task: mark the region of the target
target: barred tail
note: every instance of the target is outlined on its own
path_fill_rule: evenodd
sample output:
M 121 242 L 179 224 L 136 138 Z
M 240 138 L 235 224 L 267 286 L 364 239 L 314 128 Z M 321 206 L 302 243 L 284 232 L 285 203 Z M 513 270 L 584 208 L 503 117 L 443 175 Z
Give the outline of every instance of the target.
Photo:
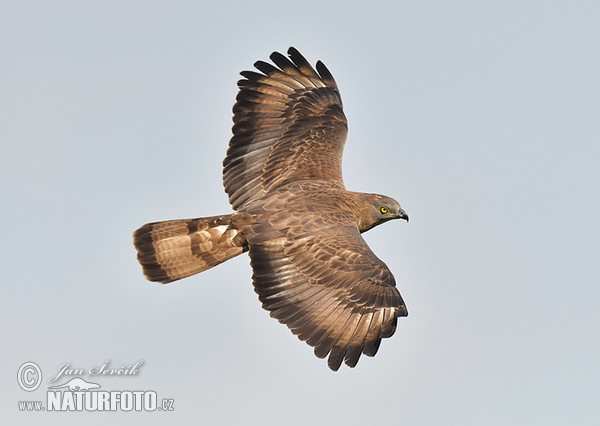
M 137 258 L 143 269 L 144 274 L 148 280 L 167 283 L 193 275 L 208 269 L 238 255 L 247 250 L 243 236 L 231 223 L 232 214 L 214 217 L 191 219 L 171 220 L 146 224 L 134 232 L 133 236 L 134 244 L 138 253 Z

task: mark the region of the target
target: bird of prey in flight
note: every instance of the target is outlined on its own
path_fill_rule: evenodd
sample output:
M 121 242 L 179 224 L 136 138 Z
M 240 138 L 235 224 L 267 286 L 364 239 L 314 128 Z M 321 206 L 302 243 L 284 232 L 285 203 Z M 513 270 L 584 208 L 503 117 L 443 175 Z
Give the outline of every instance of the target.
M 234 212 L 219 216 L 148 223 L 134 232 L 133 237 L 138 259 L 148 280 L 168 283 L 199 273 L 245 252 L 249 253 L 253 273 L 252 282 L 264 309 L 314 349 L 315 355 L 320 358 L 328 357 L 328 366 L 335 371 L 344 363 L 353 368 L 362 354 L 375 356 L 382 338 L 390 337 L 395 332 L 398 317 L 407 316 L 407 310 L 390 270 L 372 251 L 360 234 L 391 219 L 409 219 L 397 200 L 383 195 L 347 191 L 342 180 L 342 155 L 347 133 L 347 124 L 338 87 L 330 71 L 318 60 L 315 68 L 292 46 L 286 56 L 277 52 L 270 55 L 271 63 L 260 61 L 253 64 L 258 71 L 243 71 L 233 112 L 233 133 L 223 165 L 223 184 Z

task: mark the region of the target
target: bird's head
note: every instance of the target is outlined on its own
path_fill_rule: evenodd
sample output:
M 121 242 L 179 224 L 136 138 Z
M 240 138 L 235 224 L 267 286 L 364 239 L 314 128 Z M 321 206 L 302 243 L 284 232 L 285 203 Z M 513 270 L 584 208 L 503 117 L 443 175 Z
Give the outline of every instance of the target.
M 397 201 L 390 197 L 377 194 L 364 194 L 366 197 L 365 209 L 363 210 L 363 214 L 360 220 L 359 228 L 362 233 L 380 224 L 393 219 L 405 219 L 408 223 L 409 217 Z

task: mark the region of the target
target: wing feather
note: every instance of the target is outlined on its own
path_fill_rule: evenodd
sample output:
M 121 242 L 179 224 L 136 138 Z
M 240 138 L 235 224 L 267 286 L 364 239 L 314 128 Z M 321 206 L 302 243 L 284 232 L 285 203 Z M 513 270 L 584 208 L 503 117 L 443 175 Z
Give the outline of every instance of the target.
M 239 209 L 270 192 L 290 182 L 308 179 L 325 180 L 343 188 L 341 159 L 347 132 L 347 125 L 338 88 L 331 74 L 321 62 L 317 63 L 318 73 L 296 49 L 290 48 L 287 57 L 275 51 L 270 57 L 274 64 L 259 60 L 254 64 L 257 71 L 244 71 L 240 74 L 245 78 L 238 82 L 239 90 L 233 110 L 233 134 L 223 166 L 223 182 L 233 208 Z
M 351 367 L 355 367 L 359 359 L 364 347 L 364 343 L 369 326 L 373 317 L 373 312 L 370 312 L 361 316 L 357 325 L 354 333 L 347 347 L 345 358 L 346 364 Z
M 303 226 L 293 226 L 297 219 L 291 215 L 291 223 L 286 224 L 278 218 L 256 225 L 260 231 L 250 236 L 250 256 L 254 272 L 253 281 L 263 307 L 301 339 L 314 348 L 315 355 L 321 358 L 328 357 L 328 365 L 333 370 L 337 370 L 343 362 L 352 367 L 356 365 L 361 354 L 372 356 L 376 353 L 382 338 L 390 337 L 395 330 L 397 317 L 408 315 L 403 301 L 396 288 L 394 278 L 384 263 L 376 257 L 361 237 L 358 229 L 347 226 L 330 226 L 326 229 L 314 225 L 314 221 L 306 220 Z M 275 222 L 279 227 L 266 232 Z M 268 240 L 264 235 L 278 236 Z

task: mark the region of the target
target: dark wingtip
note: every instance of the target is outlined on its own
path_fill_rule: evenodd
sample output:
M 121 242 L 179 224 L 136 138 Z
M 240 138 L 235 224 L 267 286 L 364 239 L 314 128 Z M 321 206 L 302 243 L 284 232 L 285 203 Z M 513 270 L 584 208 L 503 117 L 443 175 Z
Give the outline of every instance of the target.
M 328 358 L 328 366 L 332 371 L 337 372 L 339 369 L 342 363 L 343 359 L 343 353 L 338 355 L 339 354 L 335 354 L 331 353 Z

